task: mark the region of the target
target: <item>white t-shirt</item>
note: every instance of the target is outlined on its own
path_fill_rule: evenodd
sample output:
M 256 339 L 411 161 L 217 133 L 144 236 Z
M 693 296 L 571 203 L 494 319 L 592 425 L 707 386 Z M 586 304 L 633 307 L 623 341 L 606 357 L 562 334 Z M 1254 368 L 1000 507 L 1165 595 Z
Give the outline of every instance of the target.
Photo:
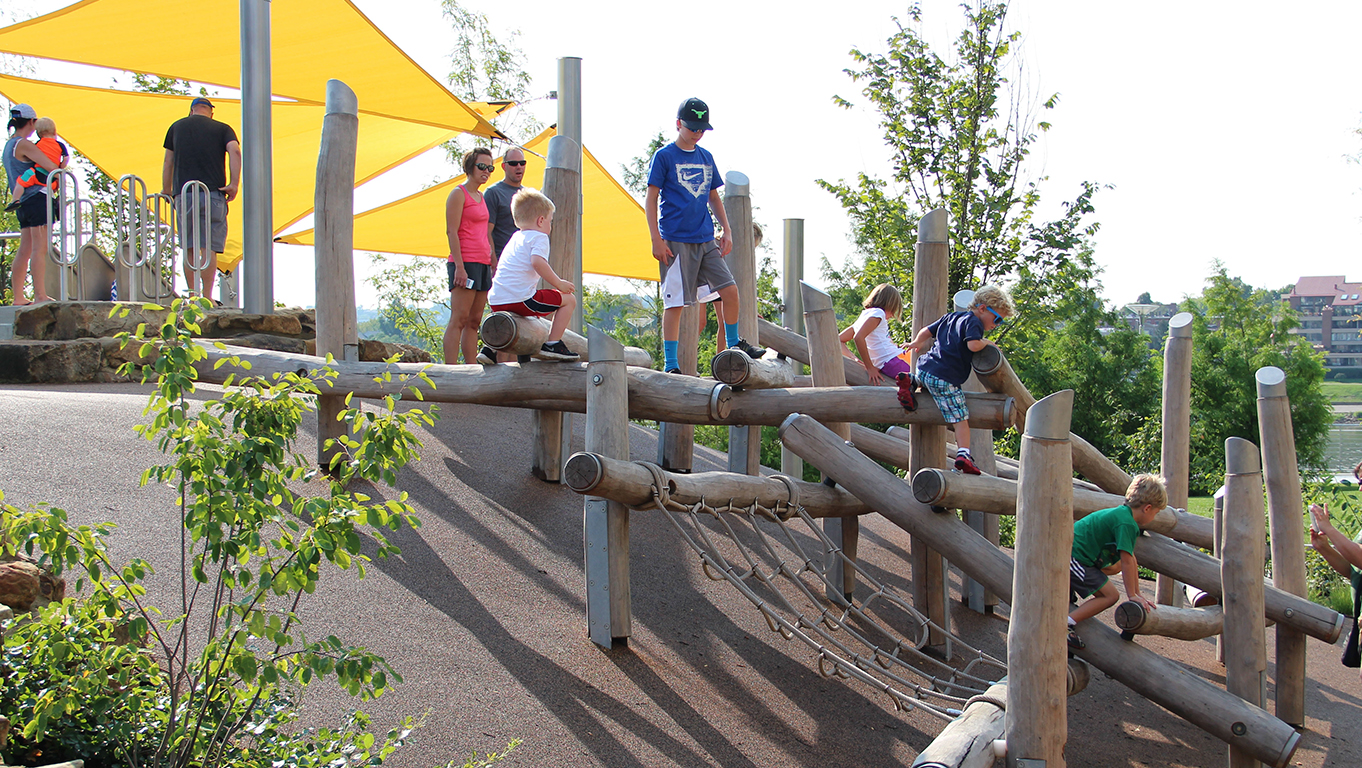
M 902 348 L 894 343 L 888 334 L 887 325 L 888 321 L 884 310 L 879 308 L 870 308 L 863 311 L 853 325 L 854 331 L 858 334 L 867 321 L 876 317 L 880 321 L 865 339 L 867 348 L 871 358 L 871 365 L 878 369 L 886 362 L 902 353 Z
M 502 252 L 487 300 L 489 305 L 514 304 L 531 298 L 535 293 L 540 277 L 533 267 L 533 256 L 539 256 L 547 260 L 549 256 L 549 235 L 533 230 L 519 230 L 513 234 Z

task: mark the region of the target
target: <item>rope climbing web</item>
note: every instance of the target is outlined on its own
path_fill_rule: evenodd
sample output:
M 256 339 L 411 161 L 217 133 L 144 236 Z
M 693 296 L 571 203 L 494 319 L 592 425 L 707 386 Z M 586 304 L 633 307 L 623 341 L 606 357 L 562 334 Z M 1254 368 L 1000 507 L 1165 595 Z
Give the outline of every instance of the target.
M 700 559 L 709 579 L 728 582 L 758 609 L 770 629 L 789 640 L 800 640 L 816 652 L 821 675 L 858 681 L 888 695 L 897 710 L 919 709 L 949 721 L 958 715 L 972 698 L 982 695 L 992 683 L 1007 673 L 1004 662 L 972 646 L 933 622 L 893 588 L 843 553 L 799 503 L 796 484 L 777 474 L 788 489 L 788 500 L 769 507 L 758 504 L 741 507 L 706 499 L 689 506 L 670 499 L 665 474 L 655 465 L 639 461 L 652 474 L 652 508 L 662 510 Z M 836 564 L 855 572 L 858 586 L 853 599 L 847 600 L 832 580 Z M 947 657 L 960 660 L 954 665 L 924 651 L 933 633 L 949 638 Z

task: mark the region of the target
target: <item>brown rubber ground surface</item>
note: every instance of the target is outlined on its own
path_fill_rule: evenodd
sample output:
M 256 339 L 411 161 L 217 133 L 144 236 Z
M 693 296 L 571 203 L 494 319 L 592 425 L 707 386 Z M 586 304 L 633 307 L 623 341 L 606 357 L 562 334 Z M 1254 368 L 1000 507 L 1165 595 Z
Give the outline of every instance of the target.
M 425 526 L 397 534 L 403 557 L 374 564 L 365 582 L 333 577 L 302 605 L 310 635 L 335 634 L 383 654 L 407 679 L 395 692 L 365 706 L 380 725 L 406 714 L 428 713 L 428 721 L 391 765 L 424 766 L 524 739 L 508 766 L 906 766 L 940 729 L 941 722 L 920 712 L 896 713 L 886 697 L 855 683 L 821 677 L 812 651 L 771 632 L 758 612 L 729 585 L 705 578 L 697 558 L 663 516 L 650 511 L 631 517 L 633 636 L 627 647 L 601 651 L 585 637 L 580 496 L 530 476 L 529 413 L 473 406 L 443 406 L 441 419 L 424 439 L 424 459 L 400 477 Z M 145 557 L 169 573 L 175 551 L 173 494 L 166 488 L 138 488 L 137 478 L 158 454 L 132 431 L 146 401 L 144 386 L 0 387 L 0 487 L 12 505 L 48 501 L 69 510 L 76 521 L 115 520 L 119 552 Z M 1224 744 L 1094 671 L 1091 687 L 1069 701 L 1069 766 L 1224 766 Z M 1358 673 L 1337 664 L 1341 647 L 1310 641 L 1308 727 L 1292 766 L 1362 766 Z M 901 583 L 908 536 L 880 518 L 863 523 L 862 560 L 885 581 Z M 1212 641 L 1189 643 L 1142 638 L 1140 643 L 1170 656 L 1223 685 Z M 1000 655 L 1008 624 L 1002 616 L 983 617 L 956 607 L 957 631 L 971 642 Z M 317 684 L 304 703 L 313 722 L 331 722 L 353 702 Z M 656 452 L 652 432 L 633 430 L 633 456 L 651 460 Z M 700 468 L 717 457 L 701 450 Z M 311 435 L 299 447 L 311 454 Z

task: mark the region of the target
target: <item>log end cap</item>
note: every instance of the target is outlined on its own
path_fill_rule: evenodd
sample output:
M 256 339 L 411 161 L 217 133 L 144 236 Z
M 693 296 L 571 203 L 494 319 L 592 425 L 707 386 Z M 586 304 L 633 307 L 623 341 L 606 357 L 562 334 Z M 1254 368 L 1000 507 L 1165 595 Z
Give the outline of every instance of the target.
M 1133 631 L 1139 629 L 1144 623 L 1146 619 L 1146 611 L 1142 606 L 1132 600 L 1127 600 L 1116 607 L 1114 616 L 1116 625 L 1123 631 Z
M 1258 398 L 1282 397 L 1286 396 L 1286 375 L 1283 370 L 1275 366 L 1266 366 L 1257 370 L 1255 374 Z
M 995 345 L 989 344 L 980 351 L 973 353 L 972 366 L 976 373 L 982 376 L 986 376 L 995 373 L 1001 367 L 1004 358 L 1000 350 Z
M 1169 333 L 1171 337 L 1178 338 L 1190 338 L 1192 334 L 1192 327 L 1193 317 L 1191 313 L 1187 312 L 1179 312 L 1172 317 L 1169 321 Z
M 493 312 L 486 317 L 481 324 L 480 331 L 481 338 L 489 347 L 500 350 L 508 347 L 515 343 L 518 332 L 514 319 L 507 312 Z
M 566 463 L 562 472 L 562 482 L 575 492 L 582 494 L 588 493 L 600 483 L 604 476 L 604 466 L 599 457 L 593 453 L 577 452 L 572 455 Z
M 1261 472 L 1261 458 L 1258 447 L 1253 443 L 1240 437 L 1230 437 L 1225 440 L 1226 472 L 1231 475 L 1253 474 Z
M 912 488 L 914 496 L 921 503 L 931 505 L 938 503 L 943 498 L 946 487 L 946 480 L 944 472 L 937 468 L 925 468 L 917 472 L 912 478 Z
M 722 421 L 727 419 L 731 413 L 732 407 L 733 390 L 729 385 L 717 382 L 711 392 L 710 401 L 710 415 L 713 419 Z
M 711 362 L 711 370 L 713 377 L 725 384 L 732 386 L 739 386 L 748 378 L 751 360 L 748 356 L 736 349 L 728 349 L 718 353 Z

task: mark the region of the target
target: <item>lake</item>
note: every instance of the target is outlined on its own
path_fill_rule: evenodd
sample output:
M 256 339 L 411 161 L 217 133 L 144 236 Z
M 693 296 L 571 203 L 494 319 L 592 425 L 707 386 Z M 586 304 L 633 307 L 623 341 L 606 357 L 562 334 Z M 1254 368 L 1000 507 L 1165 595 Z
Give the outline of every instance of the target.
M 1326 452 L 1326 468 L 1340 479 L 1352 480 L 1352 469 L 1362 458 L 1362 424 L 1335 424 L 1329 428 Z

